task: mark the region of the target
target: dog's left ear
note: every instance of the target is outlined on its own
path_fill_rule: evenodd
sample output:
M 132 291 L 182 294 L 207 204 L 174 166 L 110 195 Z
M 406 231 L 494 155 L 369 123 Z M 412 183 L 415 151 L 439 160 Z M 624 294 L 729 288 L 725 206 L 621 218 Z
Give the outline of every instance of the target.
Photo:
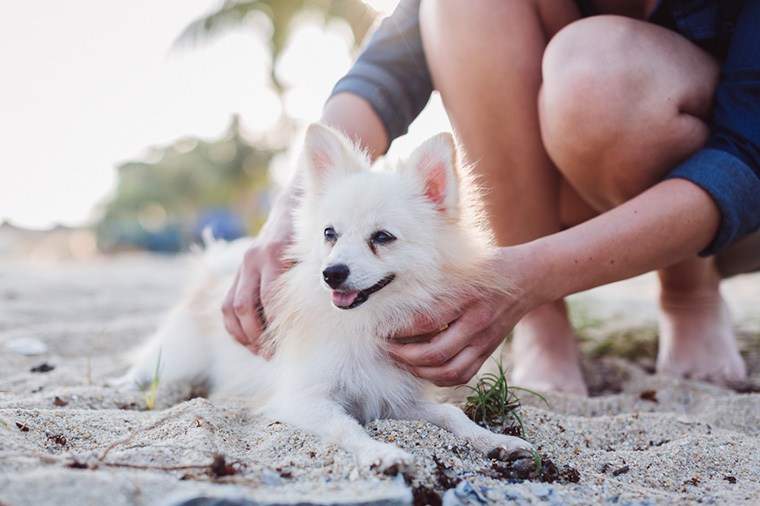
M 312 123 L 307 129 L 304 142 L 303 159 L 307 189 L 321 191 L 325 186 L 328 179 L 335 176 L 346 175 L 362 168 L 368 164 L 366 158 L 350 141 L 343 133 L 318 123 Z
M 439 211 L 449 214 L 456 214 L 459 197 L 457 169 L 457 153 L 453 138 L 450 133 L 441 133 L 424 142 L 412 153 L 405 166 L 405 171 L 412 171 L 422 184 L 424 194 L 436 207 Z

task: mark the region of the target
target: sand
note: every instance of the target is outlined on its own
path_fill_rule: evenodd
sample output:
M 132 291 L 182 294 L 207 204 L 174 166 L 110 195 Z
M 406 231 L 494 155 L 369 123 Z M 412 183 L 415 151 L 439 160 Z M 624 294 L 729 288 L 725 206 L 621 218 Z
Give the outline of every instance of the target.
M 367 428 L 374 437 L 400 445 L 415 456 L 414 477 L 408 486 L 401 476 L 391 477 L 356 468 L 353 458 L 344 451 L 280 423 L 268 423 L 250 414 L 241 400 L 213 401 L 192 397 L 188 391 L 159 391 L 156 409 L 147 411 L 144 395 L 116 391 L 104 385 L 104 380 L 124 370 L 122 355 L 149 332 L 180 291 L 186 274 L 186 259 L 133 255 L 81 263 L 35 263 L 11 260 L 0 263 L 0 503 L 4 506 L 39 505 L 169 505 L 196 496 L 247 498 L 250 504 L 408 504 L 428 487 L 443 496 L 444 504 L 518 503 L 579 504 L 685 504 L 698 502 L 718 504 L 760 504 L 760 394 L 745 394 L 696 382 L 651 375 L 656 285 L 651 275 L 573 297 L 573 316 L 585 339 L 587 375 L 595 397 L 549 396 L 549 407 L 528 398 L 523 409 L 527 438 L 560 467 L 569 466 L 580 473 L 578 483 L 511 482 L 494 476 L 491 461 L 442 429 L 420 422 L 378 421 Z M 760 382 L 760 276 L 747 276 L 729 281 L 724 290 L 734 312 L 753 381 Z M 42 363 L 54 367 L 47 372 L 30 372 Z M 28 357 L 18 352 L 41 352 L 40 346 L 48 350 Z M 590 357 L 590 353 L 627 356 Z

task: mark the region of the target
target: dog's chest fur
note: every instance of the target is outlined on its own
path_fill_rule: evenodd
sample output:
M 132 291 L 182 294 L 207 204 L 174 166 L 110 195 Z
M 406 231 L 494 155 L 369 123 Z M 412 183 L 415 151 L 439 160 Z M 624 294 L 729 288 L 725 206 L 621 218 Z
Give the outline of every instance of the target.
M 400 418 L 410 405 L 423 397 L 421 382 L 408 373 L 400 370 L 386 359 L 376 357 L 368 358 L 361 359 L 342 364 L 330 394 L 343 405 L 346 410 L 363 423 L 380 418 Z
M 350 414 L 363 423 L 374 419 L 402 417 L 409 407 L 424 397 L 425 389 L 423 382 L 395 365 L 374 339 L 356 337 L 349 338 L 283 342 L 278 353 L 284 367 L 281 371 L 282 376 L 289 378 L 290 388 L 302 390 L 315 389 L 342 405 Z

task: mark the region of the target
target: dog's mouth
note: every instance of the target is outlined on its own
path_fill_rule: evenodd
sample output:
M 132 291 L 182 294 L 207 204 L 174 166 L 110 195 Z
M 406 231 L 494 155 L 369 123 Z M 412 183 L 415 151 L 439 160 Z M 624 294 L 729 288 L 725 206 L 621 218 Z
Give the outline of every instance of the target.
M 335 306 L 340 309 L 352 309 L 361 305 L 367 301 L 371 295 L 380 290 L 392 282 L 395 278 L 395 274 L 389 274 L 370 287 L 358 291 L 354 290 L 332 290 L 332 301 Z

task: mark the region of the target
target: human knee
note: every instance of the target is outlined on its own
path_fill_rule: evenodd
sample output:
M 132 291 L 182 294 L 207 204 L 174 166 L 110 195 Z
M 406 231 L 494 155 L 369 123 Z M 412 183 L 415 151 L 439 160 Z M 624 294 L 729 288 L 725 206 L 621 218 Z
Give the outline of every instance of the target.
M 420 30 L 428 67 L 435 87 L 442 95 L 451 115 L 452 96 L 467 97 L 473 104 L 481 99 L 491 101 L 511 98 L 513 89 L 529 81 L 537 86 L 540 81 L 541 45 L 536 42 L 542 24 L 536 4 L 538 0 L 525 0 L 509 2 L 498 0 L 484 0 L 476 2 L 468 2 L 466 8 L 462 7 L 463 3 L 457 0 L 430 0 L 422 2 L 420 9 Z
M 570 150 L 569 155 L 577 156 L 585 151 L 596 151 L 621 136 L 640 97 L 642 84 L 633 67 L 624 61 L 627 46 L 630 42 L 625 26 L 617 17 L 606 16 L 599 20 L 592 18 L 575 22 L 558 33 L 550 42 L 544 54 L 542 65 L 543 81 L 540 97 L 541 126 L 545 142 L 552 156 L 556 155 L 562 160 L 565 151 Z
M 549 43 L 542 62 L 543 82 L 539 100 L 540 121 L 542 137 L 547 152 L 568 181 L 598 210 L 607 209 L 633 197 L 654 183 L 659 174 L 644 170 L 630 171 L 625 163 L 615 163 L 630 158 L 635 146 L 649 143 L 642 135 L 644 123 L 651 130 L 667 127 L 670 118 L 655 107 L 649 98 L 655 85 L 646 73 L 641 71 L 640 56 L 631 51 L 638 36 L 628 20 L 615 16 L 600 16 L 575 22 L 558 33 Z

